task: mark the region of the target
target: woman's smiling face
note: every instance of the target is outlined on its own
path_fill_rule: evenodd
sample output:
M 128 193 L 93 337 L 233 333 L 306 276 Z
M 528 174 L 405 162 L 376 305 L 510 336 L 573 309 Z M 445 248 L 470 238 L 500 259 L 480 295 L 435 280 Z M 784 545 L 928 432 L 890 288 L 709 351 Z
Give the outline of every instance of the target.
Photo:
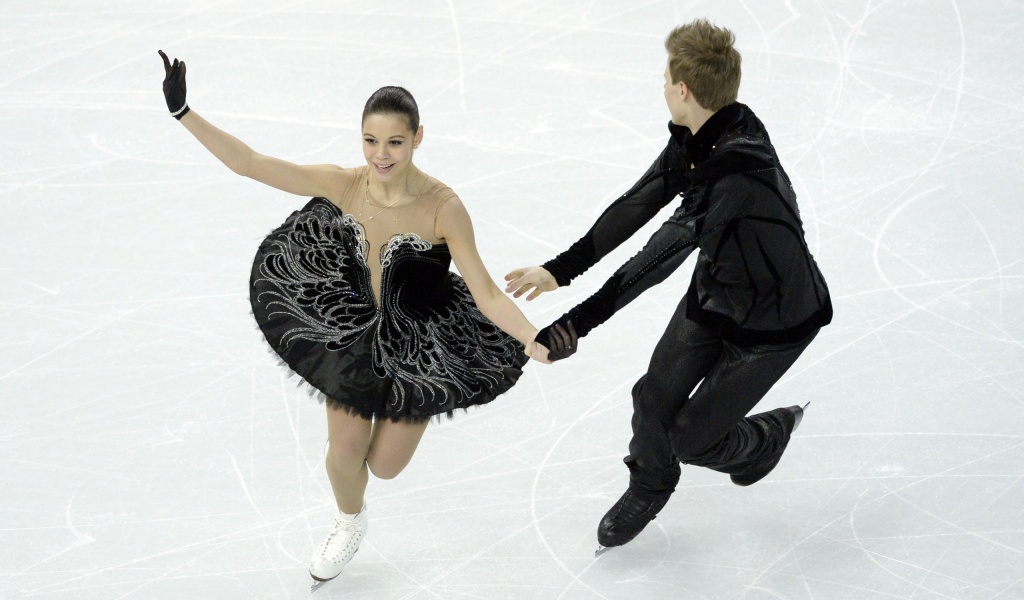
M 407 119 L 404 115 L 378 113 L 367 115 L 362 125 L 364 156 L 370 169 L 381 182 L 392 181 L 406 170 L 412 161 L 413 151 L 422 138 L 422 126 L 415 132 L 411 131 Z

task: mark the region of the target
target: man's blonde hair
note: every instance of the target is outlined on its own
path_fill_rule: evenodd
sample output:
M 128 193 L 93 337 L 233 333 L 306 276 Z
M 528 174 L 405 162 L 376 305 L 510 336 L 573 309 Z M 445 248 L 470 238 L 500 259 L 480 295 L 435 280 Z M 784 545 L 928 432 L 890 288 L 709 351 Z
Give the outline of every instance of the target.
M 684 82 L 689 88 L 697 102 L 705 109 L 716 111 L 736 101 L 741 77 L 741 56 L 734 47 L 735 37 L 730 30 L 715 26 L 705 19 L 699 19 L 677 27 L 666 37 L 665 46 L 668 56 L 668 66 L 673 83 Z

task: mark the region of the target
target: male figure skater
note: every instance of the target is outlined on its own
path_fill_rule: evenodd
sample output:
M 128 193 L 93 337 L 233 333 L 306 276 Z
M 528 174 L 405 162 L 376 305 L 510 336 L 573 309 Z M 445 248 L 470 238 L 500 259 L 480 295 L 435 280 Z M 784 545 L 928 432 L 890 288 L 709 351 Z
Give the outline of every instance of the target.
M 762 123 L 748 107 L 737 102 L 741 61 L 732 32 L 701 19 L 675 28 L 666 39 L 665 101 L 671 114 L 670 139 L 665 149 L 633 187 L 611 205 L 580 240 L 541 267 L 514 270 L 507 275 L 507 291 L 518 297 L 530 291 L 528 300 L 568 284 L 638 230 L 669 202 L 677 202 L 676 210 L 635 257 L 629 260 L 594 294 L 538 334 L 537 341 L 551 347 L 547 339 L 559 324 L 583 337 L 647 289 L 667 278 L 695 248 L 700 248 L 691 283 L 655 349 L 647 371 L 633 387 L 633 434 L 625 462 L 631 474 L 628 489 L 603 517 L 598 528 L 599 551 L 632 541 L 666 504 L 680 477 L 680 462 L 728 473 L 735 484 L 745 486 L 759 481 L 776 466 L 804 412 L 796 405 L 745 417 L 794 362 L 833 314 L 826 283 L 807 247 L 794 191 Z

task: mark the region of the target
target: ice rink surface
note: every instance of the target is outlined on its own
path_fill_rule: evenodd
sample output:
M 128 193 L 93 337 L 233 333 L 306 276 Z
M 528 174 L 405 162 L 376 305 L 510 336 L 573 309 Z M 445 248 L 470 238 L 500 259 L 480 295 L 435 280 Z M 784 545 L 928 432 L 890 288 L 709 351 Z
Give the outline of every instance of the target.
M 369 484 L 370 534 L 343 575 L 314 594 L 321 599 L 961 599 L 1024 599 L 1024 208 L 1024 4 L 1018 1 L 828 1 L 470 2 L 2 0 L 0 21 L 0 599 L 308 598 L 307 558 L 328 528 L 334 508 L 322 463 L 324 409 L 283 376 L 250 319 L 247 294 L 250 261 L 261 238 L 305 201 L 231 174 L 166 113 L 158 48 L 187 61 L 190 106 L 264 153 L 304 163 L 361 164 L 359 118 L 365 98 L 380 85 L 403 84 L 418 97 L 426 135 L 415 162 L 458 192 L 474 218 L 480 251 L 496 281 L 513 267 L 542 263 L 577 239 L 608 204 L 640 176 L 668 139 L 662 85 L 664 35 L 676 25 L 702 15 L 735 30 L 745 65 L 740 96 L 764 121 L 798 192 L 810 244 L 833 294 L 836 317 L 758 409 L 813 402 L 779 469 L 753 488 L 737 488 L 719 473 L 688 467 L 671 503 L 635 542 L 594 559 L 597 521 L 625 488 L 631 389 L 688 281 L 692 261 L 586 338 L 573 359 L 548 367 L 532 363 L 516 388 L 495 403 L 430 428 L 411 466 L 397 479 Z M 569 287 L 521 306 L 542 326 L 594 292 L 646 240 L 650 227 Z

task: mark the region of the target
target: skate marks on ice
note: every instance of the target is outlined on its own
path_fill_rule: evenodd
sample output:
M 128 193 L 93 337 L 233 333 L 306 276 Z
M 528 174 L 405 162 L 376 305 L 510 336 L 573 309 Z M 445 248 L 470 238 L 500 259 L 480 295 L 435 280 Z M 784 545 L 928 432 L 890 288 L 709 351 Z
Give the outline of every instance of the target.
M 456 189 L 471 210 L 481 254 L 492 274 L 548 258 L 574 241 L 643 171 L 667 137 L 661 83 L 665 24 L 703 14 L 736 30 L 744 59 L 743 100 L 764 119 L 800 198 L 811 246 L 835 294 L 836 318 L 766 400 L 765 409 L 814 399 L 815 408 L 774 474 L 747 491 L 712 475 L 689 474 L 657 522 L 628 546 L 595 558 L 595 527 L 626 481 L 621 459 L 629 436 L 629 391 L 687 283 L 678 273 L 587 338 L 579 356 L 549 368 L 533 365 L 508 397 L 431 430 L 408 473 L 377 490 L 395 526 L 381 527 L 342 580 L 312 591 L 317 597 L 606 599 L 660 597 L 668 586 L 685 598 L 1022 598 L 1020 521 L 1024 342 L 1024 242 L 1019 190 L 1024 188 L 1020 51 L 1024 8 L 1019 3 L 837 2 L 544 3 L 515 0 L 483 9 L 466 3 L 392 3 L 385 7 L 323 1 L 149 4 L 54 1 L 4 5 L 0 106 L 6 143 L 0 147 L 0 306 L 6 327 L 0 339 L 0 485 L 13 493 L 0 506 L 0 597 L 159 600 L 188 597 L 281 598 L 311 590 L 304 560 L 319 539 L 319 523 L 300 522 L 330 500 L 322 469 L 323 414 L 278 374 L 253 330 L 244 291 L 252 254 L 261 237 L 297 206 L 291 198 L 253 186 L 215 164 L 165 113 L 157 47 L 172 48 L 189 62 L 194 108 L 245 141 L 295 162 L 360 164 L 358 121 L 365 98 L 380 85 L 403 84 L 416 94 L 429 132 L 421 166 Z M 587 297 L 648 238 L 643 235 L 572 286 L 521 307 L 544 325 Z M 383 35 L 394 31 L 393 53 L 375 54 Z M 410 548 L 409 531 L 427 532 Z M 225 480 L 235 470 L 244 487 Z

